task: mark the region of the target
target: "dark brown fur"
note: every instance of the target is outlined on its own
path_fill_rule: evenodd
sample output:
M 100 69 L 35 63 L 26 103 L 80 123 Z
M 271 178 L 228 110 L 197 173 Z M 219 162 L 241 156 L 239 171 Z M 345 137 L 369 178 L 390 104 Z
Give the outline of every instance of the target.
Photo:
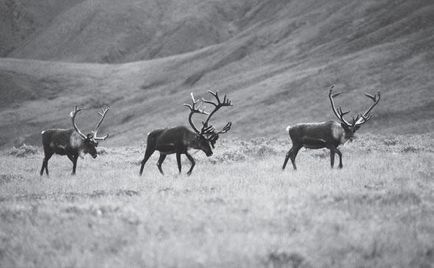
M 89 134 L 87 138 L 83 140 L 77 132 L 73 129 L 50 129 L 42 132 L 42 141 L 44 152 L 44 157 L 42 167 L 40 171 L 40 175 L 42 176 L 45 169 L 47 175 L 49 175 L 48 166 L 48 162 L 53 154 L 65 155 L 71 160 L 73 164 L 73 168 L 72 173 L 74 175 L 76 171 L 76 166 L 78 158 L 81 152 L 85 154 L 88 153 L 94 158 L 98 157 L 96 149 L 98 143 L 92 139 L 92 134 Z
M 157 166 L 161 174 L 164 174 L 162 168 L 162 164 L 168 154 L 176 154 L 177 162 L 179 171 L 181 174 L 181 154 L 185 154 L 191 163 L 191 166 L 187 174 L 190 175 L 195 165 L 195 162 L 193 158 L 188 152 L 189 149 L 195 149 L 202 150 L 207 156 L 211 156 L 213 154 L 210 142 L 207 138 L 192 131 L 188 128 L 184 126 L 178 126 L 178 127 L 154 130 L 148 134 L 146 152 L 141 164 L 140 175 L 142 175 L 144 167 L 149 158 L 156 150 L 160 152 L 160 156 L 158 161 Z
M 328 122 L 316 123 L 308 123 L 298 124 L 292 127 L 287 128 L 288 133 L 292 141 L 292 147 L 287 154 L 282 169 L 286 167 L 288 161 L 290 158 L 294 169 L 296 169 L 295 159 L 299 150 L 303 147 L 311 149 L 315 149 L 326 148 L 330 150 L 330 157 L 331 167 L 333 167 L 335 154 L 337 153 L 339 157 L 339 168 L 343 168 L 342 161 L 342 154 L 338 148 L 338 146 L 354 138 L 354 134 L 358 127 L 352 128 L 340 123 L 333 121 L 326 121 Z

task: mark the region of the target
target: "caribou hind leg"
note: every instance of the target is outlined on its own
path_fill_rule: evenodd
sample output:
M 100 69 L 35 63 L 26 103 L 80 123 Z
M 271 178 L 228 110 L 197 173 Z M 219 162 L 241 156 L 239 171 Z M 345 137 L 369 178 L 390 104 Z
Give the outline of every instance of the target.
M 292 152 L 291 156 L 290 156 L 294 171 L 295 170 L 297 169 L 295 162 L 296 157 L 298 153 L 301 148 L 301 146 L 296 146 L 298 147 L 294 147 L 292 148 Z
M 191 175 L 193 169 L 195 165 L 195 161 L 191 155 L 187 152 L 185 152 L 185 154 L 191 163 L 191 165 L 190 169 L 187 173 L 187 175 Z
M 46 159 L 44 155 L 44 158 L 42 162 L 42 166 L 40 172 L 40 176 L 42 176 L 45 168 Z
M 282 170 L 284 170 L 290 157 L 292 150 L 292 148 L 291 148 L 286 155 L 283 165 Z
M 150 157 L 154 152 L 156 150 L 152 149 L 148 149 L 150 148 L 148 147 L 145 153 L 145 155 L 142 161 L 141 162 L 141 166 L 139 174 L 141 176 L 143 172 L 144 167 L 146 163 Z
M 159 161 L 158 159 L 157 166 L 161 174 L 164 175 L 164 173 L 162 169 L 162 164 L 164 161 L 167 155 L 165 154 L 160 154 Z
M 45 168 L 45 170 L 48 177 L 49 175 L 48 166 L 48 162 L 51 157 L 54 154 L 50 153 L 52 154 L 48 153 L 45 153 L 45 155 L 43 161 L 42 167 L 40 171 L 40 175 L 42 176 Z
M 297 168 L 295 163 L 295 159 L 298 153 L 301 148 L 301 146 L 297 145 L 293 145 L 291 149 L 290 149 L 286 155 L 285 160 L 283 165 L 282 170 L 284 170 L 286 166 L 289 159 L 291 159 L 292 165 L 293 165 L 293 169 L 296 170 Z

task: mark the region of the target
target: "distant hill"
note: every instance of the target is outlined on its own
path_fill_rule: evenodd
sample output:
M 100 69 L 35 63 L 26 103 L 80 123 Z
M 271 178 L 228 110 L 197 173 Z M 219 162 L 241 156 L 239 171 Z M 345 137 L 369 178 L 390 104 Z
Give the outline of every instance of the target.
M 39 144 L 41 129 L 49 127 L 70 127 L 68 114 L 74 105 L 89 107 L 91 117 L 79 119 L 84 129 L 95 125 L 95 108 L 103 104 L 111 104 L 112 110 L 104 124 L 106 130 L 113 134 L 108 144 L 119 145 L 143 143 L 147 132 L 155 128 L 187 123 L 187 111 L 181 104 L 188 101 L 191 90 L 199 96 L 205 96 L 206 90 L 213 89 L 229 94 L 235 104 L 233 108 L 216 117 L 218 127 L 231 119 L 233 123 L 232 135 L 247 137 L 265 136 L 284 137 L 286 125 L 304 121 L 321 121 L 333 118 L 327 98 L 328 86 L 336 83 L 336 89 L 346 92 L 336 101 L 353 112 L 363 111 L 370 102 L 362 93 L 381 90 L 383 99 L 374 111 L 376 115 L 361 131 L 388 135 L 431 132 L 434 126 L 434 100 L 432 71 L 434 67 L 434 1 L 339 1 L 288 1 L 284 0 L 254 1 L 194 0 L 174 1 L 138 1 L 91 0 L 71 2 L 52 9 L 54 15 L 47 17 L 22 40 L 18 38 L 9 42 L 9 48 L 0 50 L 6 58 L 0 59 L 0 109 L 1 145 L 8 146 L 16 140 Z M 2 26 L 2 36 L 16 35 L 17 31 L 4 31 L 7 27 Z M 26 10 L 34 10 L 28 4 Z
M 52 12 L 47 12 L 50 19 L 41 22 L 36 21 L 39 16 L 29 15 L 32 4 L 10 5 L 7 13 L 20 12 L 31 18 L 27 20 L 15 20 L 13 24 L 16 28 L 22 28 L 17 32 L 27 33 L 26 28 L 31 27 L 37 27 L 34 34 L 23 40 L 16 40 L 14 47 L 4 51 L 3 56 L 12 57 L 81 62 L 123 62 L 169 56 L 187 52 L 223 42 L 237 34 L 244 26 L 243 18 L 249 10 L 257 8 L 259 1 L 233 1 L 215 0 L 211 1 L 191 0 L 164 1 L 158 0 L 145 1 L 129 0 L 88 0 L 69 3 L 62 10 L 51 5 Z
M 40 33 L 53 24 L 56 17 L 60 16 L 67 10 L 78 3 L 82 2 L 84 0 L 40 0 L 36 1 L 26 0 L 0 0 L 0 56 L 4 57 L 38 37 Z

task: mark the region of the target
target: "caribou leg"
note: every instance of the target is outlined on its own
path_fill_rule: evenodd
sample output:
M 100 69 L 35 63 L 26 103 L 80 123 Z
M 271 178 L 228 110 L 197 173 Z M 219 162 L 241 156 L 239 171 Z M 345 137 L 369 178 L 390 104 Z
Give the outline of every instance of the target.
M 330 160 L 331 168 L 335 167 L 334 166 L 334 162 L 335 158 L 336 149 L 337 148 L 333 147 L 328 148 L 330 149 Z
M 290 156 L 293 167 L 293 169 L 296 170 L 297 168 L 295 162 L 296 157 L 298 153 L 302 146 L 293 146 L 292 151 L 291 158 Z
M 148 147 L 145 153 L 145 155 L 142 161 L 141 162 L 141 166 L 139 174 L 140 176 L 142 175 L 145 164 L 153 153 L 154 153 L 155 150 L 153 149 L 149 149 L 149 147 Z
M 75 175 L 76 171 L 76 167 L 78 158 L 78 155 L 68 154 L 67 156 L 71 161 L 73 163 L 73 167 L 71 175 Z
M 301 148 L 301 146 L 297 145 L 293 145 L 291 149 L 290 149 L 286 155 L 284 163 L 282 169 L 284 170 L 287 164 L 289 158 L 291 160 L 294 170 L 298 169 L 296 168 L 295 159 L 298 153 Z
M 342 160 L 342 155 L 341 151 L 337 148 L 335 149 L 337 154 L 338 154 L 339 158 L 339 164 L 338 168 L 342 169 L 341 168 L 343 167 Z
M 292 148 L 291 148 L 286 155 L 283 165 L 282 170 L 284 170 L 286 166 L 291 154 Z
M 195 165 L 195 161 L 191 155 L 187 152 L 185 152 L 185 154 L 191 163 L 191 165 L 190 169 L 187 173 L 187 175 L 191 175 L 193 169 Z
M 40 173 L 41 177 L 43 174 L 45 168 L 45 170 L 48 177 L 49 175 L 48 166 L 48 162 L 51 157 L 54 154 L 50 153 L 45 153 L 45 155 L 43 161 L 42 167 Z
M 180 153 L 176 153 L 177 165 L 178 165 L 179 173 L 181 173 L 181 168 L 182 170 L 181 163 L 181 155 Z
M 45 168 L 46 160 L 46 158 L 45 155 L 42 163 L 42 166 L 40 172 L 40 176 L 42 176 Z
M 160 152 L 160 156 L 159 159 L 157 163 L 157 166 L 161 174 L 164 175 L 164 173 L 162 169 L 162 164 L 164 161 L 167 155 L 165 154 L 161 154 Z

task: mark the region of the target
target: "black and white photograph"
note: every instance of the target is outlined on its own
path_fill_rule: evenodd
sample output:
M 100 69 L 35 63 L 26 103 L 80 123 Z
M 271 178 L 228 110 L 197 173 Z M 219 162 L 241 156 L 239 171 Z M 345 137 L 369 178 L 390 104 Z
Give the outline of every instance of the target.
M 124 267 L 221 268 L 407 267 L 434 268 L 434 0 L 0 0 L 0 268 L 119 268 Z

